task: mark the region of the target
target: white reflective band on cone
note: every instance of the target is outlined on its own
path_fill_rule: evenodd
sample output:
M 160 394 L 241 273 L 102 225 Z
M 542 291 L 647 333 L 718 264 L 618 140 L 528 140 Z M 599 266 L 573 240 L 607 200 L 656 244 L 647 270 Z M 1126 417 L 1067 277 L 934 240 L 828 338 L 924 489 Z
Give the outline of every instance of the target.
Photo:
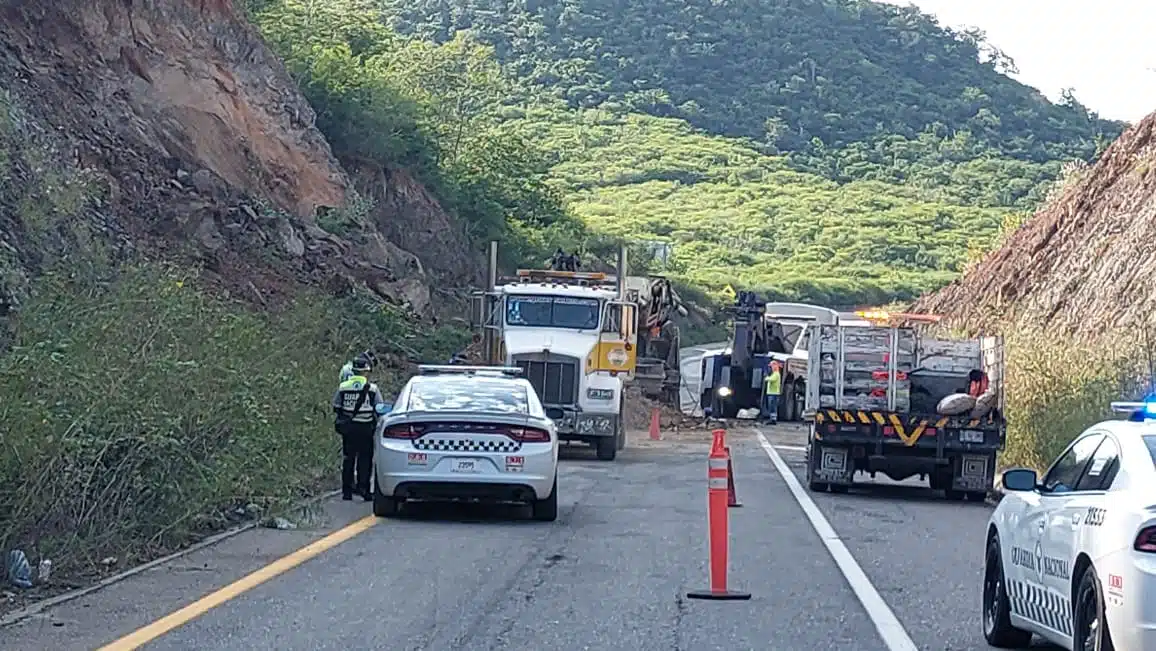
M 728 461 L 725 459 L 720 459 L 712 458 L 708 460 L 708 468 L 712 470 L 726 470 Z
M 711 490 L 728 490 L 728 482 L 727 478 L 717 478 L 713 477 L 708 479 L 708 488 Z

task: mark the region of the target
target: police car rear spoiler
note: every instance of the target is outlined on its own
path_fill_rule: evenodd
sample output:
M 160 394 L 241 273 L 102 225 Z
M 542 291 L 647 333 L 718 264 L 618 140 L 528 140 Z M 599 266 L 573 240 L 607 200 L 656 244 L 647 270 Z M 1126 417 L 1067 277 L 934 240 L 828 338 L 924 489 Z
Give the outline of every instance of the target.
M 511 377 L 517 377 L 522 375 L 523 370 L 519 367 L 493 366 L 449 365 L 419 365 L 418 370 L 421 375 L 499 375 Z

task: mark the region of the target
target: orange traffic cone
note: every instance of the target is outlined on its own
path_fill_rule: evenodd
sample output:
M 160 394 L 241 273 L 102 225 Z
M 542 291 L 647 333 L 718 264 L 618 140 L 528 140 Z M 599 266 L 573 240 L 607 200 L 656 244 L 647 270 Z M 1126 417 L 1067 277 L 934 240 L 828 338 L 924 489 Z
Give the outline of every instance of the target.
M 728 484 L 727 488 L 728 494 L 728 507 L 742 507 L 742 504 L 738 501 L 735 487 L 733 467 L 732 459 L 729 446 L 725 447 L 727 463 L 727 476 Z
M 660 428 L 660 414 L 659 409 L 655 407 L 651 412 L 651 417 L 649 429 L 649 438 L 656 441 L 661 439 Z
M 751 593 L 729 590 L 728 583 L 729 528 L 726 489 L 727 482 L 723 475 L 728 469 L 725 439 L 725 430 L 717 429 L 712 432 L 713 442 L 708 461 L 708 534 L 710 587 L 706 590 L 699 590 L 688 592 L 687 597 L 693 599 L 720 600 L 751 600 Z

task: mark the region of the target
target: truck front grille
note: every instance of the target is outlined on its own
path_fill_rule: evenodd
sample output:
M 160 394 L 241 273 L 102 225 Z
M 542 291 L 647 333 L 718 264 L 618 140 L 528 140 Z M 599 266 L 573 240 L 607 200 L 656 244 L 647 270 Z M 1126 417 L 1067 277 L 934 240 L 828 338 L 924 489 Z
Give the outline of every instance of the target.
M 524 376 L 537 391 L 540 401 L 544 404 L 571 405 L 577 404 L 577 361 L 543 360 L 515 360 L 515 364 L 522 369 Z

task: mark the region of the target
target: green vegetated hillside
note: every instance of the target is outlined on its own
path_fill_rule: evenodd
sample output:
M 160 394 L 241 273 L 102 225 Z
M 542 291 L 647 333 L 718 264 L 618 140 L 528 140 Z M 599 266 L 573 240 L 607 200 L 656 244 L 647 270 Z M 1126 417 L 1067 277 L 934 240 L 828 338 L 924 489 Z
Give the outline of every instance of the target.
M 764 155 L 745 141 L 701 134 L 684 121 L 593 109 L 568 112 L 536 108 L 510 125 L 557 153 L 553 175 L 584 222 L 597 231 L 634 240 L 666 241 L 674 245 L 667 270 L 695 285 L 715 290 L 728 286 L 754 288 L 778 298 L 815 300 L 827 304 L 883 302 L 897 297 L 908 298 L 945 283 L 961 271 L 972 253 L 987 245 L 1006 219 L 1017 217 L 1016 209 L 943 200 L 945 190 L 862 180 L 840 184 L 820 176 L 794 170 L 784 157 Z
M 1121 132 L 1122 124 L 1099 119 L 1068 93 L 1059 105 L 1005 75 L 1015 64 L 974 31 L 956 33 L 916 10 L 864 1 L 756 0 L 716 2 L 677 0 L 627 4 L 588 0 L 545 3 L 374 0 L 400 32 L 440 41 L 461 37 L 461 29 L 490 44 L 521 92 L 517 100 L 545 107 L 522 113 L 523 128 L 558 161 L 553 174 L 577 213 L 596 228 L 640 239 L 660 239 L 674 244 L 672 272 L 716 290 L 726 278 L 780 296 L 823 301 L 872 302 L 882 297 L 905 298 L 939 286 L 962 270 L 969 253 L 986 248 L 1003 223 L 1016 223 L 1045 196 L 1064 159 L 1089 159 Z

